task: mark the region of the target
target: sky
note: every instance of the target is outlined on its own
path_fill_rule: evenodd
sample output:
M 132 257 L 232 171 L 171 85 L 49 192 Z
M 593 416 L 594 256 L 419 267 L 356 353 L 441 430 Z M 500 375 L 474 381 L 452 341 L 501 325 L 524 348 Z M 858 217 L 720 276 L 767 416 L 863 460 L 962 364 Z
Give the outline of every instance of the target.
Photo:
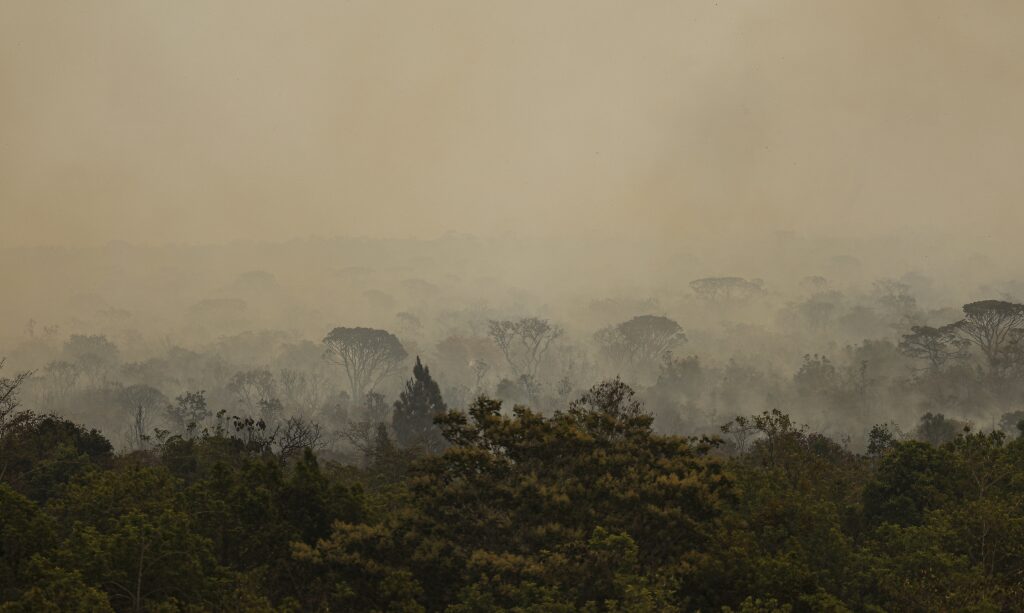
M 307 236 L 432 237 L 448 232 L 541 237 L 629 237 L 668 242 L 705 239 L 732 241 L 767 231 L 785 230 L 808 235 L 941 232 L 1015 242 L 1024 214 L 1024 60 L 1024 3 L 1016 1 L 872 0 L 628 1 L 318 0 L 7 0 L 0 4 L 0 222 L 5 246 L 196 243 L 288 239 Z

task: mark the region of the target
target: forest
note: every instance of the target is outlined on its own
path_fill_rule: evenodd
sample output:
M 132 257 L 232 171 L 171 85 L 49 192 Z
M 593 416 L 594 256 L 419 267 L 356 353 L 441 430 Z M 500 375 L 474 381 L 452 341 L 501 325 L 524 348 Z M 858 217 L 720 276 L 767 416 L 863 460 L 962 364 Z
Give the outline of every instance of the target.
M 160 302 L 78 296 L 6 337 L 0 394 L 0 611 L 1013 611 L 1024 602 L 1024 314 L 1011 283 L 977 288 L 992 297 L 948 306 L 958 291 L 920 273 L 872 280 L 851 257 L 828 259 L 834 276 L 807 275 L 794 282 L 737 276 L 699 277 L 641 298 L 601 297 L 597 287 L 545 307 L 530 290 L 511 290 L 511 308 L 494 301 L 452 310 L 457 288 L 487 283 L 438 272 L 428 282 L 405 269 L 350 269 L 338 281 L 367 305 L 351 322 L 309 305 L 303 325 L 287 324 L 295 295 L 266 270 L 226 274 L 227 284 L 172 319 L 152 315 Z M 256 319 L 250 305 L 277 310 Z M 300 325 L 321 330 L 318 337 L 305 336 Z
M 668 613 L 1024 612 L 1024 174 L 1024 2 L 1003 0 L 539 1 L 531 2 L 328 0 L 0 0 L 0 613 Z

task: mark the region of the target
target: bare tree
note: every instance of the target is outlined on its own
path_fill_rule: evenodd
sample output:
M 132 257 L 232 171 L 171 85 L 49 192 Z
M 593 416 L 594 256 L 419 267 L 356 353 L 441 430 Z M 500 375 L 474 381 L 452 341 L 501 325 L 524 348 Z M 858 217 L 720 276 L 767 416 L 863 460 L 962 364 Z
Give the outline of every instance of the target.
M 127 387 L 122 390 L 120 394 L 122 404 L 128 412 L 129 421 L 128 432 L 128 444 L 133 449 L 144 449 L 148 446 L 150 438 L 149 434 L 152 420 L 158 409 L 166 404 L 167 399 L 159 390 L 147 385 L 141 384 Z
M 383 423 L 366 420 L 350 421 L 340 433 L 342 437 L 346 440 L 359 452 L 366 457 L 371 453 L 374 446 L 375 436 L 381 428 L 387 434 L 387 425 Z
M 917 304 L 916 298 L 910 294 L 910 285 L 891 279 L 883 279 L 874 282 L 873 286 L 878 302 L 890 323 L 897 327 L 902 327 L 921 321 L 922 315 Z
M 282 369 L 279 374 L 279 378 L 283 400 L 289 408 L 298 409 L 307 414 L 312 414 L 321 409 L 326 402 L 329 394 L 328 382 L 324 376 L 317 372 L 307 372 L 291 369 Z
M 347 375 L 354 403 L 361 403 L 367 390 L 372 390 L 386 377 L 396 372 L 408 354 L 396 336 L 384 330 L 365 328 L 351 328 L 337 327 L 324 338 L 325 349 L 324 358 L 343 367 Z
M 533 378 L 537 375 L 539 368 L 551 345 L 564 332 L 560 326 L 550 324 L 548 320 L 532 317 L 511 321 L 507 320 L 501 321 L 489 320 L 489 334 L 501 351 L 517 377 L 527 376 Z
M 44 366 L 44 380 L 46 387 L 46 403 L 50 408 L 61 405 L 77 383 L 81 374 L 81 370 L 76 364 L 65 361 L 53 361 Z
M 986 300 L 963 305 L 965 317 L 955 325 L 968 340 L 979 348 L 985 357 L 990 369 L 994 369 L 1001 353 L 1012 338 L 1014 331 L 1024 326 L 1024 305 L 1016 303 L 994 300 Z
M 16 374 L 13 378 L 4 377 L 0 378 L 0 437 L 4 434 L 5 427 L 8 422 L 8 418 L 20 407 L 19 389 L 32 375 L 31 371 Z M 6 360 L 0 358 L 0 370 L 4 367 Z
M 70 335 L 68 340 L 64 345 L 64 353 L 81 368 L 92 386 L 97 386 L 103 383 L 113 367 L 119 362 L 119 351 L 117 346 L 102 335 L 76 335 Z
M 318 423 L 306 420 L 300 417 L 291 417 L 276 429 L 273 437 L 275 446 L 282 464 L 286 463 L 290 458 L 306 449 L 315 451 L 325 446 L 321 427 Z

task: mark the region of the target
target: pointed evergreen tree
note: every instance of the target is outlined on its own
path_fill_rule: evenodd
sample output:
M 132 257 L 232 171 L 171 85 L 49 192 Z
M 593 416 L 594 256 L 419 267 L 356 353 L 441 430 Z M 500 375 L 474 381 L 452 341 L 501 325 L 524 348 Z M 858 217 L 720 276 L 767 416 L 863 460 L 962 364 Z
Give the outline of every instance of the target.
M 440 430 L 434 423 L 434 417 L 447 410 L 438 385 L 430 376 L 429 368 L 423 365 L 418 356 L 413 371 L 413 378 L 406 382 L 405 389 L 395 403 L 392 421 L 392 426 L 399 444 L 404 447 L 421 446 L 429 452 L 436 453 L 444 448 L 445 442 Z

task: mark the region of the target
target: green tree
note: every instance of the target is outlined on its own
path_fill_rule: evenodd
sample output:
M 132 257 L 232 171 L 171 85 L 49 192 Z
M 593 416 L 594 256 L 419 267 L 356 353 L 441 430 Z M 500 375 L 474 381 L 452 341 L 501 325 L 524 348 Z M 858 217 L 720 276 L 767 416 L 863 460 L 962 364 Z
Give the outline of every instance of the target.
M 60 566 L 80 571 L 85 581 L 104 590 L 115 608 L 122 611 L 142 611 L 172 599 L 185 603 L 201 603 L 219 598 L 217 579 L 220 572 L 215 563 L 211 542 L 196 531 L 180 482 L 163 469 L 129 466 L 123 469 L 95 473 L 70 487 L 64 496 L 52 504 L 54 516 L 64 528 L 65 539 L 54 559 Z
M 503 416 L 499 402 L 480 397 L 466 412 L 450 411 L 437 420 L 450 446 L 443 454 L 422 459 L 409 482 L 409 501 L 378 526 L 338 525 L 329 540 L 298 552 L 301 557 L 323 567 L 325 586 L 345 582 L 346 588 L 323 596 L 335 606 L 353 609 L 409 609 L 415 604 L 434 611 L 456 602 L 463 590 L 498 580 L 502 589 L 488 592 L 502 606 L 513 606 L 514 595 L 533 588 L 557 590 L 573 608 L 627 597 L 609 584 L 607 593 L 586 580 L 608 572 L 606 562 L 586 544 L 599 528 L 630 541 L 615 541 L 636 554 L 636 573 L 652 576 L 665 567 L 668 583 L 685 582 L 686 560 L 708 546 L 729 480 L 709 453 L 713 445 L 679 437 L 654 435 L 650 418 L 627 385 L 615 380 L 595 387 L 567 409 L 547 418 L 522 406 Z
M 55 545 L 55 528 L 51 518 L 42 512 L 35 503 L 13 490 L 10 486 L 0 483 L 0 601 L 11 600 L 17 596 L 21 588 L 30 584 L 30 564 L 34 556 L 46 552 Z

